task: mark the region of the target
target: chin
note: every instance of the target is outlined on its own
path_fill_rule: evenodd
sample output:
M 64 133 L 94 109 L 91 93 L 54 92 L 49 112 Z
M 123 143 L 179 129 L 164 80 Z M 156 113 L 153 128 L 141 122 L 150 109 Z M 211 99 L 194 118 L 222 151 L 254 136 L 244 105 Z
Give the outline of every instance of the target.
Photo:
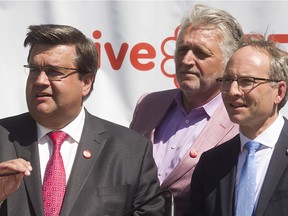
M 246 120 L 242 118 L 244 117 L 237 115 L 229 115 L 230 120 L 234 123 L 241 125 L 241 123 L 246 121 Z
M 200 88 L 199 84 L 194 83 L 196 82 L 190 82 L 192 81 L 186 82 L 185 81 L 181 83 L 180 87 L 183 91 L 187 90 L 186 91 L 192 90 L 196 90 Z
M 53 112 L 50 107 L 36 106 L 38 107 L 33 107 L 29 109 L 30 114 L 34 117 L 38 119 L 46 118 L 50 117 L 53 113 Z

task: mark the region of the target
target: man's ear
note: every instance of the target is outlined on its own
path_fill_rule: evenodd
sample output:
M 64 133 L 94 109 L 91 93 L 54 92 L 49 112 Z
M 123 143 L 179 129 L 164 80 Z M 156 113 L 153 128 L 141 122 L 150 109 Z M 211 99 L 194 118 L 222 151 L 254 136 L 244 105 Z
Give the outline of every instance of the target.
M 87 96 L 90 92 L 93 84 L 94 78 L 93 74 L 91 73 L 87 73 L 89 74 L 85 74 L 82 79 L 83 85 L 83 93 L 82 91 L 83 97 Z
M 286 94 L 287 85 L 285 81 L 281 81 L 279 82 L 278 83 L 278 91 L 274 101 L 276 105 L 277 104 L 278 105 L 284 98 Z

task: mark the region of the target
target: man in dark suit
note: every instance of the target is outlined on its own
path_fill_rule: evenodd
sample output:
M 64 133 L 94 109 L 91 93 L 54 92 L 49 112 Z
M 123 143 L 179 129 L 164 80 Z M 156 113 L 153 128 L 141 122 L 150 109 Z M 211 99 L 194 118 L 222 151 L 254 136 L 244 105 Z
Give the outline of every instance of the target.
M 246 216 L 263 216 L 288 215 L 288 150 L 288 123 L 286 118 L 282 117 L 279 111 L 285 104 L 287 100 L 288 58 L 286 54 L 276 46 L 274 42 L 248 36 L 232 56 L 228 63 L 223 77 L 217 79 L 221 86 L 223 100 L 231 121 L 238 124 L 240 128 L 240 134 L 218 147 L 205 152 L 200 159 L 192 177 L 190 199 L 190 216 L 229 216 L 233 215 Z M 250 187 L 254 178 L 255 184 L 254 188 L 249 190 L 249 194 L 242 192 L 242 185 L 245 181 L 242 173 L 252 156 L 255 163 L 255 172 L 250 178 L 246 187 Z M 246 144 L 249 140 L 260 144 L 254 156 L 249 153 L 249 159 L 246 159 L 247 153 Z M 251 205 L 250 213 L 238 213 L 238 210 L 248 210 Z M 247 200 L 251 200 L 247 208 L 243 206 Z
M 30 26 L 24 44 L 30 46 L 28 64 L 24 66 L 27 70 L 28 74 L 26 89 L 26 98 L 29 112 L 0 120 L 0 181 L 0 199 L 1 203 L 0 216 L 58 215 L 73 216 L 86 215 L 101 216 L 108 215 L 119 216 L 156 194 L 159 189 L 156 167 L 152 155 L 152 146 L 149 140 L 129 129 L 93 116 L 83 107 L 83 102 L 91 93 L 98 65 L 98 55 L 95 45 L 78 30 L 70 26 L 58 25 L 38 25 Z M 47 134 L 60 130 L 68 134 L 57 157 L 62 159 L 55 172 L 64 167 L 64 173 L 55 177 L 48 185 L 46 182 L 52 174 L 46 171 L 55 165 L 46 165 L 50 163 L 53 146 L 52 141 Z M 139 210 L 133 215 L 163 215 L 164 207 L 164 199 L 159 197 Z M 62 198 L 57 193 L 63 189 L 65 192 Z M 60 186 L 60 180 L 64 176 L 64 187 Z M 53 184 L 54 189 L 47 189 L 44 197 L 44 188 L 48 188 Z M 46 198 L 47 191 L 53 199 Z M 50 200 L 57 201 L 57 204 L 51 203 Z M 59 210 L 53 205 L 60 206 Z M 54 187 L 54 182 L 58 183 Z

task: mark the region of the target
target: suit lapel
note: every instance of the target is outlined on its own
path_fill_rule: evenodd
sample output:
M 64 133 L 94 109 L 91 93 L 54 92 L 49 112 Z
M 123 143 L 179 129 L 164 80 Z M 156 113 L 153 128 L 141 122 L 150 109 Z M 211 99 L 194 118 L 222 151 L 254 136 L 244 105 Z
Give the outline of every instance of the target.
M 38 149 L 37 133 L 36 124 L 29 115 L 28 120 L 26 119 L 22 122 L 25 122 L 25 130 L 22 129 L 18 130 L 15 134 L 14 146 L 18 157 L 22 157 L 26 155 L 30 155 L 29 162 L 30 160 L 33 170 L 30 177 L 24 177 L 24 183 L 27 191 L 27 195 L 31 201 L 33 207 L 36 215 L 43 215 L 44 209 L 43 211 L 42 192 L 42 187 L 40 167 Z M 18 201 L 21 202 L 21 198 L 20 196 Z
M 38 143 L 36 140 L 32 145 L 28 146 L 27 150 L 31 152 L 31 156 L 30 161 L 33 167 L 33 171 L 31 172 L 31 176 L 23 178 L 27 189 L 27 192 L 31 200 L 33 206 L 36 213 L 36 215 L 43 215 L 44 210 L 42 194 L 42 184 L 40 167 L 39 158 L 38 147 Z
M 288 157 L 287 153 L 288 145 L 287 141 L 288 139 L 288 124 L 286 119 L 285 123 L 279 138 L 278 142 L 277 142 L 268 167 L 261 191 L 256 209 L 255 215 L 263 215 L 263 214 L 276 187 L 288 164 Z
M 158 127 L 163 119 L 167 114 L 171 107 L 174 102 L 175 97 L 180 90 L 176 89 L 178 90 L 173 90 L 166 93 L 166 95 L 161 96 L 161 105 L 160 107 L 158 103 L 154 103 L 151 105 L 155 104 L 157 106 L 152 107 L 151 111 L 154 113 L 152 119 L 151 117 L 147 118 L 147 121 L 154 121 L 145 125 L 150 126 L 145 133 L 144 136 L 149 137 L 153 144 L 154 138 L 154 133 L 156 129 L 156 127 Z
M 184 156 L 179 163 L 166 179 L 163 182 L 161 186 L 163 189 L 168 187 L 196 166 L 201 154 L 209 149 L 214 147 L 228 140 L 223 140 L 223 137 L 227 135 L 232 129 L 235 130 L 235 133 L 231 133 L 231 138 L 237 134 L 238 128 L 236 125 L 231 122 L 226 112 L 225 108 L 222 103 L 217 109 L 208 122 L 202 131 L 199 136 L 189 150 Z M 191 158 L 189 152 L 193 150 L 197 150 L 198 156 L 195 158 Z
M 220 181 L 219 186 L 219 192 L 221 200 L 220 201 L 221 215 L 223 216 L 227 216 L 234 215 L 234 196 L 236 177 L 237 169 L 238 157 L 240 149 L 240 139 L 239 135 L 237 136 L 236 136 L 225 144 L 227 148 L 222 153 L 220 166 L 218 170 L 219 170 L 219 177 Z
M 93 170 L 93 168 L 98 159 L 104 145 L 107 139 L 100 135 L 106 130 L 99 125 L 94 126 L 91 120 L 91 116 L 86 111 L 86 117 L 84 126 L 80 142 L 78 147 L 73 166 L 69 180 L 67 186 L 63 204 L 61 211 L 61 215 L 69 215 L 71 210 L 79 195 L 82 189 L 90 174 Z M 83 152 L 86 150 L 90 151 L 91 155 L 91 158 L 84 158 Z
M 150 94 L 143 95 L 139 100 L 133 114 L 133 118 L 130 124 L 130 128 L 134 129 L 134 130 L 148 138 L 153 142 L 154 138 L 154 134 L 155 128 L 159 125 L 171 106 L 174 102 L 175 95 L 181 90 L 178 89 L 174 89 L 166 91 L 157 92 Z

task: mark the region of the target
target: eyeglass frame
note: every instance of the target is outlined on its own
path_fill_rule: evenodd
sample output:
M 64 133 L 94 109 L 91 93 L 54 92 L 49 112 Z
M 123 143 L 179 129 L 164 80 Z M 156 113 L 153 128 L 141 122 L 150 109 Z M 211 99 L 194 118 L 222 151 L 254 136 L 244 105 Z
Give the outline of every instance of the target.
M 65 67 L 57 66 L 39 66 L 30 64 L 28 65 L 23 65 L 24 69 L 29 69 L 28 77 L 29 76 L 33 73 L 31 73 L 31 68 L 39 70 L 36 74 L 34 70 L 34 74 L 38 76 L 43 71 L 45 72 L 46 76 L 47 76 L 49 81 L 61 81 L 69 76 L 73 75 L 74 74 L 79 73 L 78 69 L 74 68 Z M 46 70 L 48 69 L 52 69 L 55 73 L 56 72 L 60 74 L 53 78 L 51 75 L 48 74 L 46 74 L 50 72 Z M 73 70 L 73 71 L 67 74 L 62 73 L 64 72 L 57 71 L 60 70 Z
M 273 82 L 277 83 L 283 80 L 278 80 L 266 78 L 252 77 L 248 76 L 238 77 L 236 79 L 228 76 L 224 76 L 216 79 L 216 82 L 221 84 L 220 90 L 223 92 L 224 91 L 229 91 L 233 82 L 235 81 L 237 82 L 238 90 L 245 92 L 251 91 L 253 89 L 262 83 L 266 83 Z M 239 79 L 241 82 L 241 79 L 253 79 L 253 81 L 251 80 L 253 84 L 252 83 L 251 88 L 249 86 L 249 89 L 245 89 L 241 84 L 239 86 Z M 224 80 L 226 77 L 226 81 L 229 81 L 229 87 L 223 89 L 223 84 L 225 80 Z M 259 81 L 264 81 L 262 82 L 256 83 L 257 79 Z M 259 84 L 257 85 L 255 87 L 255 84 Z

